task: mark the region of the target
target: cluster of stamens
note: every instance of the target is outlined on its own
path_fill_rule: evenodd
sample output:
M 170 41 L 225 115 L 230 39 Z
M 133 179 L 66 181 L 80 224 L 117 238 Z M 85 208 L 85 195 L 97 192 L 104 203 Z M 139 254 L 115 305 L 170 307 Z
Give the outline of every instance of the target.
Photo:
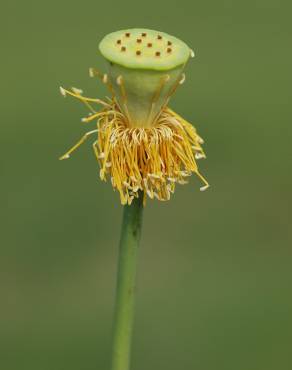
M 145 39 L 148 38 L 147 37 L 147 33 L 143 32 L 136 40 L 136 43 L 138 47 L 135 52 L 136 56 L 140 56 L 142 55 L 142 51 L 140 47 L 138 46 L 143 45 L 144 41 L 144 39 L 146 42 L 146 47 L 150 49 L 154 47 L 154 45 L 153 41 L 155 42 L 155 40 L 151 40 L 152 41 L 151 43 L 148 39 L 148 43 Z M 116 45 L 120 48 L 120 52 L 124 52 L 123 53 L 127 51 L 127 47 L 122 43 L 122 39 L 117 39 L 116 41 Z M 166 54 L 169 55 L 173 52 L 172 42 L 168 40 L 167 43 Z M 156 57 L 160 57 L 161 56 L 163 51 L 162 52 L 161 47 L 164 45 L 162 44 L 159 45 L 160 50 L 154 51 L 153 55 Z M 125 39 L 130 39 L 131 37 L 131 33 L 127 31 L 124 35 Z M 156 40 L 161 41 L 163 41 L 163 35 L 162 37 L 159 33 L 156 37 Z

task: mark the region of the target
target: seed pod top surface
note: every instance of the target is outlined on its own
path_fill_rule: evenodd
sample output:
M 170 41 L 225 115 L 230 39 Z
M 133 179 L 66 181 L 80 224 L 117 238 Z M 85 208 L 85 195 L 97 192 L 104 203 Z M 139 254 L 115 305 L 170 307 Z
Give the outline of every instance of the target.
M 191 55 L 192 51 L 184 42 L 175 37 L 162 32 L 146 29 L 130 29 L 114 32 L 107 35 L 103 38 L 99 45 L 100 52 L 105 58 L 111 62 L 118 64 L 127 68 L 152 70 L 163 71 L 169 70 L 186 63 Z

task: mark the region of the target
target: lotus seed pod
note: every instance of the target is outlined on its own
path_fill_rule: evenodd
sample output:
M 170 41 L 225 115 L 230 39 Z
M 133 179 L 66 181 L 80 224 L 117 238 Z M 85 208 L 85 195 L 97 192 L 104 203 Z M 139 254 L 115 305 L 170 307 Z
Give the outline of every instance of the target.
M 129 29 L 111 33 L 104 37 L 99 46 L 100 51 L 108 62 L 109 70 L 109 80 L 120 108 L 128 119 L 130 125 L 136 127 L 151 127 L 154 123 L 165 105 L 166 106 L 170 97 L 180 82 L 184 80 L 183 70 L 192 53 L 189 47 L 185 43 L 178 39 L 165 33 L 146 29 Z
M 207 180 L 199 172 L 197 160 L 206 157 L 202 147 L 203 140 L 198 134 L 194 126 L 168 107 L 168 101 L 177 88 L 186 79 L 183 70 L 189 58 L 194 56 L 192 50 L 183 42 L 165 33 L 144 29 L 130 29 L 112 33 L 104 37 L 99 46 L 100 51 L 107 61 L 109 72 L 104 74 L 90 67 L 90 77 L 98 76 L 107 86 L 111 95 L 106 100 L 83 96 L 82 90 L 74 88 L 67 90 L 61 87 L 60 90 L 63 96 L 71 96 L 84 103 L 90 111 L 89 115 L 83 118 L 82 123 L 96 121 L 96 129 L 88 131 L 76 144 L 60 157 L 61 160 L 66 159 L 92 135 L 97 135 L 92 147 L 100 168 L 99 174 L 102 181 L 110 180 L 113 188 L 119 192 L 121 204 L 130 205 L 134 199 L 143 195 L 143 203 L 146 204 L 146 198 L 168 201 L 174 192 L 177 184 L 186 184 L 191 174 L 195 173 L 202 183 L 200 190 L 204 192 L 209 186 Z M 102 107 L 96 111 L 96 106 Z

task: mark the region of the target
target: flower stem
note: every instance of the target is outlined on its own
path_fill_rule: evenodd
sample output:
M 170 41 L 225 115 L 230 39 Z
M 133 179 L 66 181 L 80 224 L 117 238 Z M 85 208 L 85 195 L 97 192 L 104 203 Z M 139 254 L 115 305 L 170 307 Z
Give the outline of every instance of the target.
M 139 193 L 139 198 L 135 198 L 130 206 L 126 205 L 124 206 L 120 245 L 118 269 L 115 315 L 114 322 L 113 342 L 112 365 L 112 370 L 129 370 L 130 363 L 131 343 L 134 312 L 134 304 L 135 284 L 137 257 L 138 247 L 140 239 L 141 233 L 143 206 L 143 194 Z

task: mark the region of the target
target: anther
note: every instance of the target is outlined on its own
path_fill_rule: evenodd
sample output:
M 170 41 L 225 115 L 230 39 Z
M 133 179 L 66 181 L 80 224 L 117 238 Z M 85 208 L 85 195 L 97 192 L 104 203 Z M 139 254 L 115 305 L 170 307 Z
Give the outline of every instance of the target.
M 72 90 L 75 94 L 79 95 L 83 94 L 83 90 L 73 87 L 72 86 Z
M 183 73 L 181 78 L 179 82 L 180 85 L 182 85 L 185 81 L 186 78 L 185 73 Z
M 121 49 L 122 52 L 125 52 L 126 51 L 126 47 L 124 46 L 122 46 Z
M 204 140 L 200 137 L 197 138 L 199 139 L 197 139 L 199 144 L 204 144 Z
M 130 33 L 126 33 L 125 35 L 126 37 L 130 37 Z
M 143 40 L 138 38 L 137 41 L 137 43 L 141 43 L 142 41 Z
M 145 33 L 140 34 L 143 36 L 141 37 L 146 37 L 148 35 Z
M 141 55 L 141 51 L 139 50 L 137 50 L 136 53 L 136 55 Z
M 157 57 L 161 55 L 161 54 L 158 50 L 155 54 Z
M 108 81 L 108 75 L 106 74 L 104 74 L 102 80 L 102 81 L 105 85 Z
M 171 43 L 173 42 L 169 41 L 168 40 L 167 45 L 171 46 L 173 44 Z
M 200 159 L 204 158 L 205 160 L 206 156 L 204 154 L 197 152 L 196 154 L 195 152 L 195 157 L 196 159 Z
M 116 80 L 117 85 L 121 85 L 122 83 L 122 77 L 123 76 L 119 75 Z
M 147 46 L 148 47 L 152 47 L 152 43 L 148 43 Z
M 172 49 L 171 48 L 167 48 L 167 52 L 170 53 L 172 52 Z
M 209 184 L 206 185 L 201 187 L 200 186 L 200 191 L 204 191 L 209 188 Z
M 119 40 L 121 39 L 117 40 L 117 44 L 121 44 L 121 40 Z
M 157 39 L 161 40 L 163 38 L 161 37 L 163 36 L 159 35 L 158 34 Z
M 65 98 L 66 96 L 66 92 L 64 88 L 60 86 L 60 92 Z

